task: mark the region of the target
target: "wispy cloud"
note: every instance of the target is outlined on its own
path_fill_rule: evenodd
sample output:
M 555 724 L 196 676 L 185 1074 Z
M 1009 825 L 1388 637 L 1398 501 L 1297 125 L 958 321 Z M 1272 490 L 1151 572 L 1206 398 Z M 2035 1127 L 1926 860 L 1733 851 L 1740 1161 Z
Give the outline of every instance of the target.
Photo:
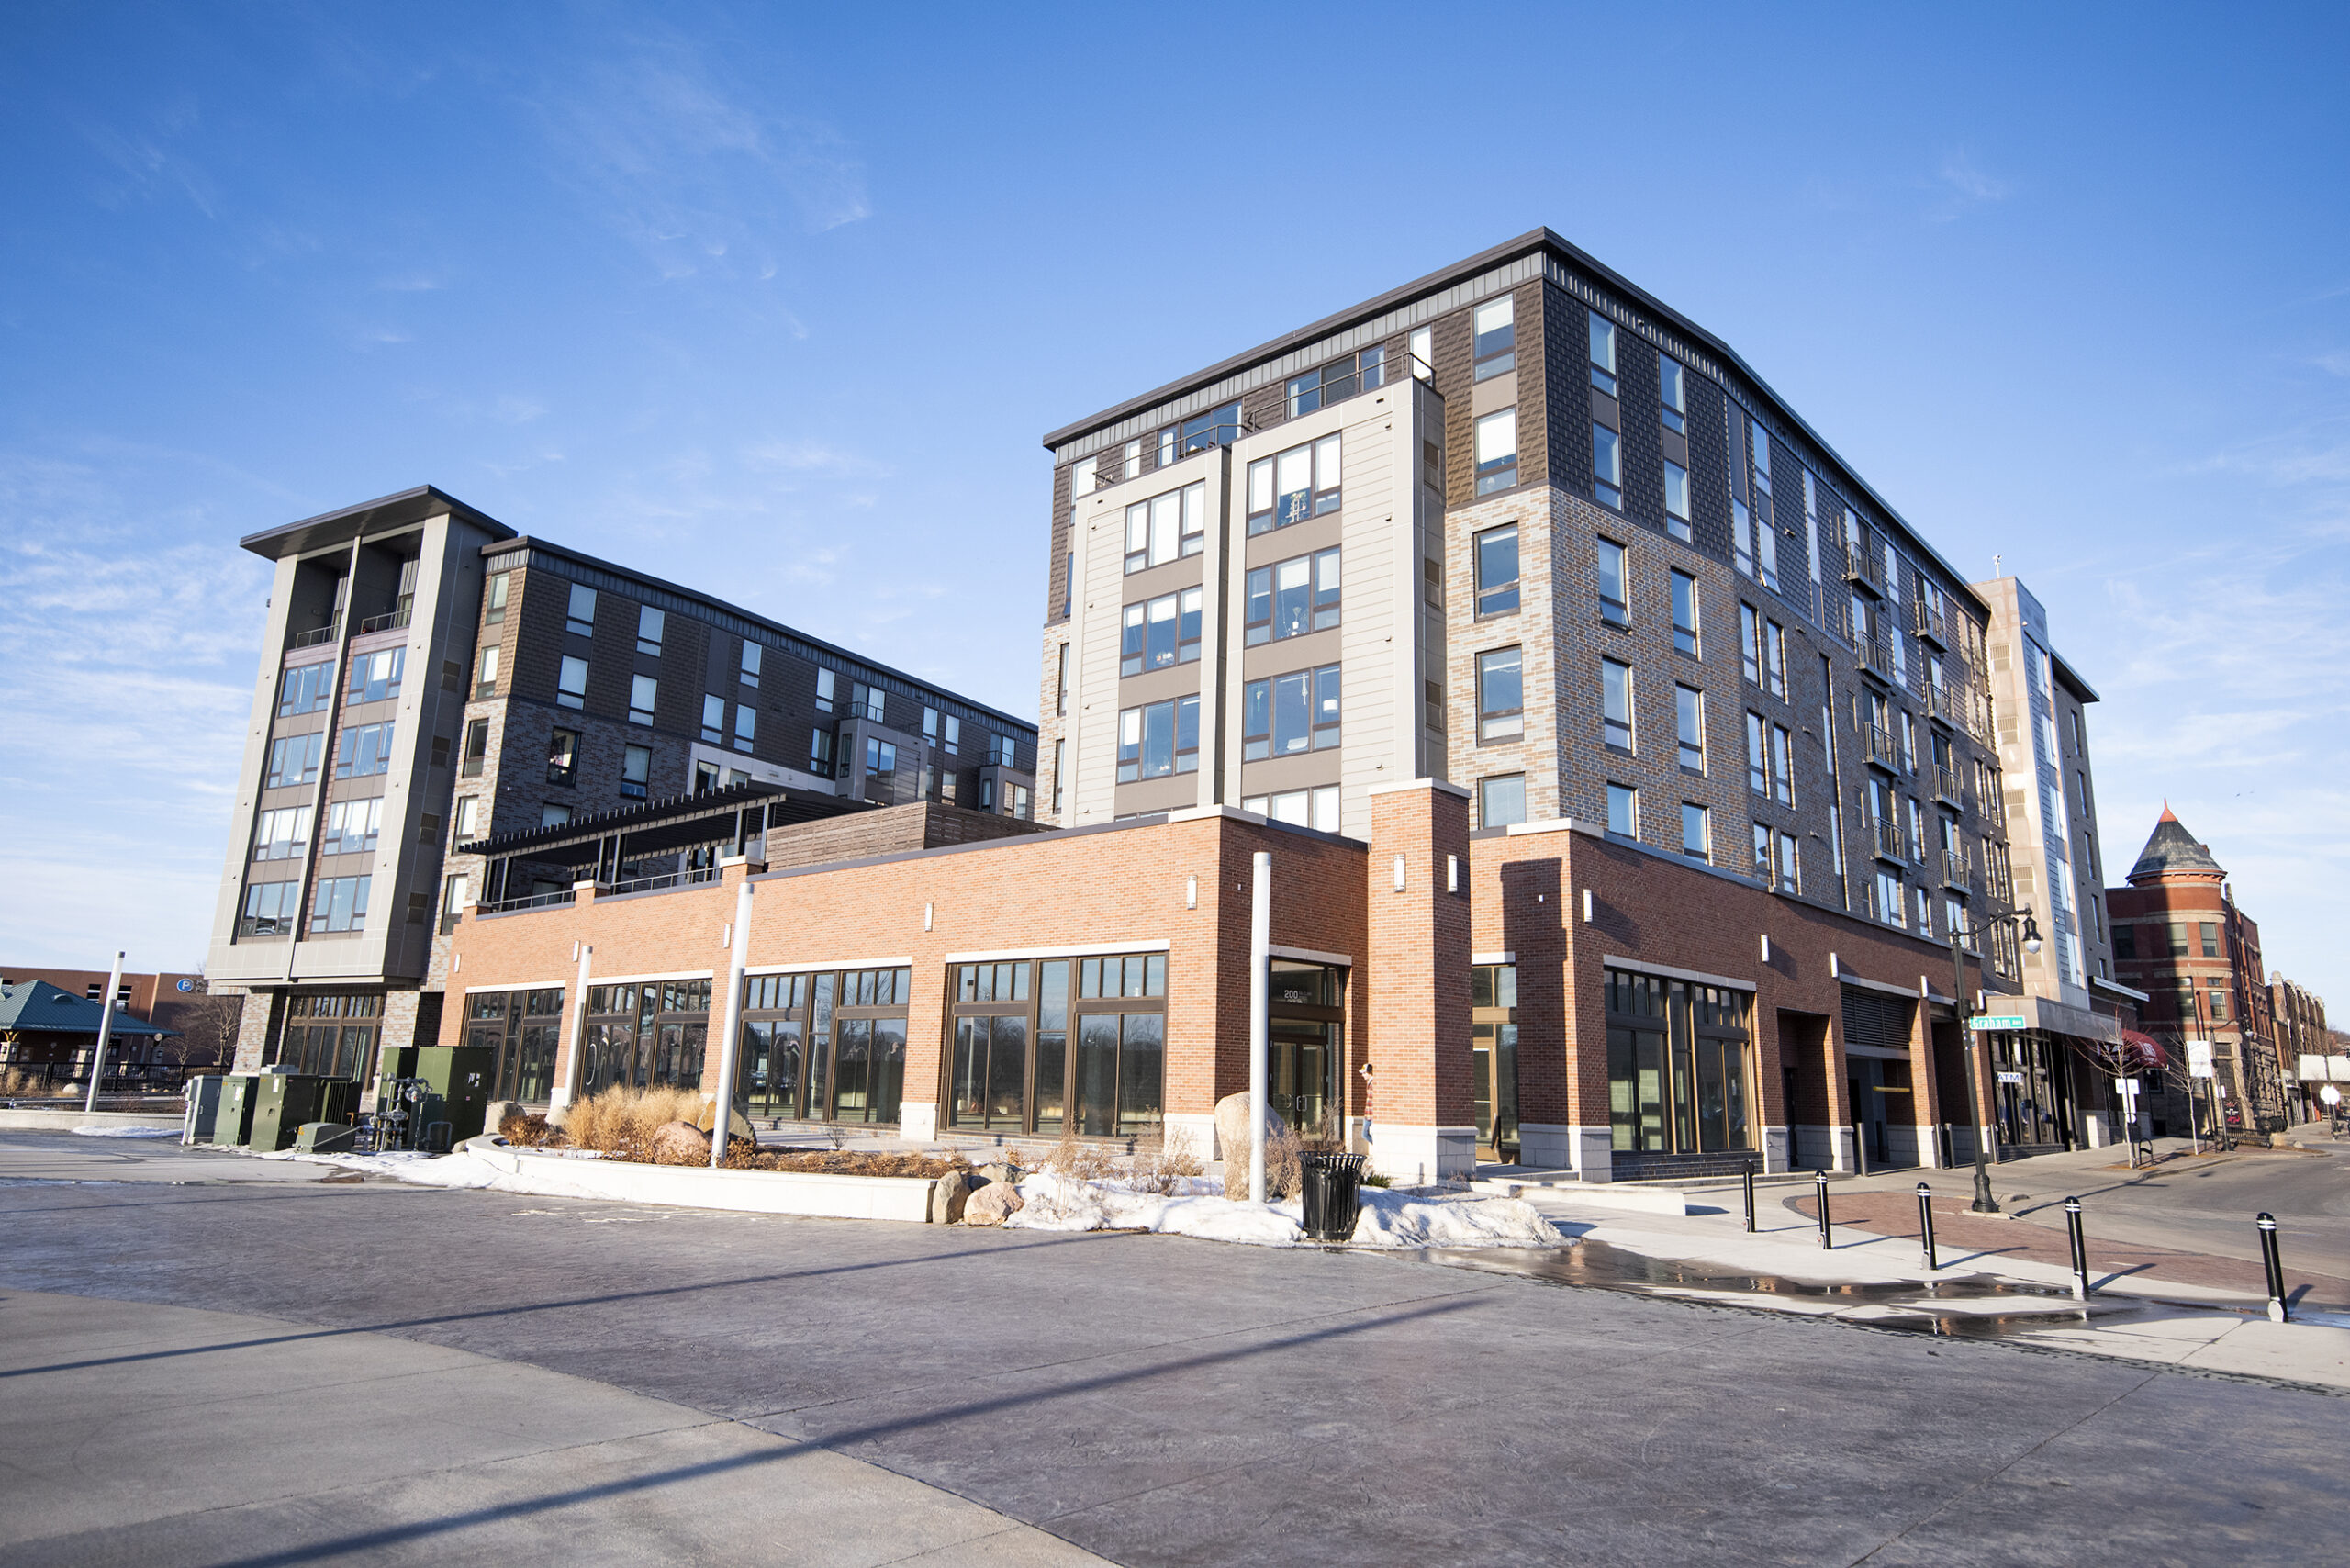
M 183 98 L 156 111 L 148 126 L 138 130 L 101 125 L 84 127 L 84 138 L 113 169 L 114 176 L 95 194 L 102 204 L 116 208 L 173 196 L 185 199 L 208 219 L 217 218 L 218 204 L 214 184 L 202 169 L 174 145 L 198 125 L 199 116 L 194 99 Z
M 755 472 L 778 471 L 800 474 L 817 474 L 845 476 L 876 476 L 883 471 L 879 465 L 859 454 L 814 441 L 778 439 L 747 446 L 741 454 L 744 466 Z
M 1950 222 L 2007 198 L 2010 193 L 2009 185 L 1981 168 L 1965 150 L 1953 150 L 1943 154 L 1928 186 L 1936 196 L 1926 215 L 1930 222 Z

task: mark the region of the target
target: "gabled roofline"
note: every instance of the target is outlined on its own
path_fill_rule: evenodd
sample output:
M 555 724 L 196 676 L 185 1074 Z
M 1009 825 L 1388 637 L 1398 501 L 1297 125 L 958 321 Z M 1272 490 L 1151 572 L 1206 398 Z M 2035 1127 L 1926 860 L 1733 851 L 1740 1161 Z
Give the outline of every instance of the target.
M 281 559 L 353 540 L 366 533 L 387 532 L 417 523 L 434 515 L 449 514 L 503 539 L 514 537 L 516 531 L 429 484 L 243 536 L 241 546 L 267 559 Z
M 1710 352 L 1746 380 L 1776 416 L 1802 433 L 1840 472 L 1841 477 L 1944 571 L 1950 582 L 1988 613 L 1990 606 L 1975 592 L 1968 577 L 1954 567 L 1733 349 L 1716 335 L 1544 226 L 1212 365 L 1047 433 L 1041 443 L 1049 449 L 1146 409 L 1392 310 L 1413 298 L 1442 289 L 1527 255 L 1546 251 L 1596 279 L 1627 302 Z

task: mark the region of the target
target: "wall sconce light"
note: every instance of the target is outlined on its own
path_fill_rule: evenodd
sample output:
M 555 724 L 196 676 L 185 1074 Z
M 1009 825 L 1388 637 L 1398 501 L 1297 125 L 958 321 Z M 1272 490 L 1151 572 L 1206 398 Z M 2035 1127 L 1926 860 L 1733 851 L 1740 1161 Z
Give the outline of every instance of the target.
M 932 931 L 934 923 L 934 905 L 926 902 L 923 908 L 923 928 L 925 933 Z
M 1393 857 L 1393 890 L 1398 893 L 1405 892 L 1407 884 L 1406 861 L 1404 855 L 1399 853 Z
M 1185 902 L 1186 910 L 1196 910 L 1198 903 L 1198 878 L 1194 875 L 1187 878 Z
M 1587 924 L 1595 923 L 1595 902 L 1592 890 L 1586 888 L 1582 894 L 1582 913 L 1583 922 Z
M 1460 891 L 1460 860 L 1457 855 L 1448 854 L 1447 858 L 1447 891 L 1455 895 Z

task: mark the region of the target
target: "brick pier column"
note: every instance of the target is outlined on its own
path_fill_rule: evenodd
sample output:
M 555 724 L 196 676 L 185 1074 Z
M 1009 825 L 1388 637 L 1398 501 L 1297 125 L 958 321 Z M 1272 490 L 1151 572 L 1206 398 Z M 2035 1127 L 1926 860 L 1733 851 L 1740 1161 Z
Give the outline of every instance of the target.
M 1471 1079 L 1471 939 L 1467 791 L 1458 786 L 1427 779 L 1372 789 L 1368 898 L 1368 1055 L 1374 1076 L 1371 1169 L 1404 1183 L 1464 1178 L 1474 1169 L 1475 1142 Z M 1449 879 L 1457 864 L 1457 891 Z

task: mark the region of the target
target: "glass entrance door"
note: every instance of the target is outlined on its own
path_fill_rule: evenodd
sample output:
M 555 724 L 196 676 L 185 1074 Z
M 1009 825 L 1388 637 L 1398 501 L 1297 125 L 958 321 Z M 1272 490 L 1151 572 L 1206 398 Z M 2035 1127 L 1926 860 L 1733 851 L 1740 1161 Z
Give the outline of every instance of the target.
M 1304 1137 L 1336 1137 L 1329 1120 L 1336 1098 L 1337 1025 L 1277 1018 L 1271 1021 L 1269 1037 L 1268 1085 L 1270 1107 Z

